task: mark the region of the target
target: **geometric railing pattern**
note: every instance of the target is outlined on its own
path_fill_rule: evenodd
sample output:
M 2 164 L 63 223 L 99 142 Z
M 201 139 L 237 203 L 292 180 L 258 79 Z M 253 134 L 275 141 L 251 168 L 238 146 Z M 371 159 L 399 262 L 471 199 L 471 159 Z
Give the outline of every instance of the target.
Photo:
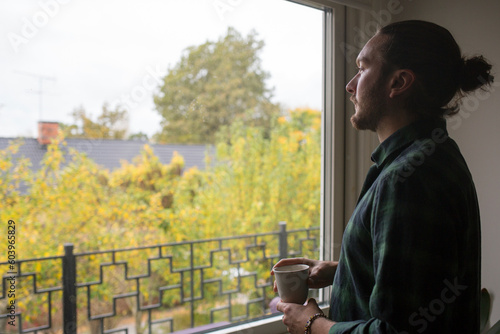
M 171 243 L 142 247 L 75 253 L 71 244 L 65 245 L 65 255 L 16 261 L 14 270 L 9 269 L 9 262 L 0 263 L 0 272 L 3 278 L 0 299 L 0 333 L 33 333 L 62 331 L 72 334 L 77 332 L 102 333 L 169 333 L 190 328 L 204 329 L 249 319 L 269 313 L 269 302 L 275 297 L 269 272 L 273 264 L 281 258 L 300 256 L 318 258 L 319 228 L 288 230 L 282 221 L 279 231 L 274 232 Z M 9 290 L 14 280 L 17 300 L 9 297 Z M 118 324 L 123 317 L 131 320 L 132 324 Z M 13 300 L 16 308 L 7 309 Z M 36 319 L 31 314 L 37 313 Z

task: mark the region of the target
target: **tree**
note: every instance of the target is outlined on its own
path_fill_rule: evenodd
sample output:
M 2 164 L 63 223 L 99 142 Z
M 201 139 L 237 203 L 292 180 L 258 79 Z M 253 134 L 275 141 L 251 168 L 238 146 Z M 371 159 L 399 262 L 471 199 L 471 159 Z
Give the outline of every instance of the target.
M 91 251 L 151 245 L 275 231 L 278 221 L 287 221 L 289 230 L 318 225 L 320 220 L 321 111 L 295 108 L 276 120 L 275 127 L 268 138 L 262 128 L 247 126 L 238 121 L 231 124 L 231 138 L 217 142 L 215 156 L 207 156 L 207 169 L 184 169 L 184 159 L 176 153 L 169 164 L 163 164 L 150 146 L 146 144 L 141 152 L 131 163 L 123 162 L 120 168 L 110 171 L 102 168 L 83 153 L 69 147 L 66 151 L 62 135 L 50 144 L 38 170 L 31 172 L 27 158 L 16 158 L 21 142 L 14 142 L 6 149 L 0 151 L 0 199 L 3 205 L 0 211 L 0 221 L 18 220 L 24 231 L 29 231 L 15 247 L 21 259 L 47 257 L 64 253 L 63 243 L 74 243 L 76 253 Z M 116 262 L 127 261 L 129 275 L 133 276 L 151 271 L 151 278 L 141 280 L 140 294 L 144 305 L 155 304 L 160 296 L 167 309 L 183 302 L 177 290 L 160 294 L 158 288 L 180 280 L 178 272 L 171 272 L 165 261 L 151 261 L 151 268 L 145 265 L 148 257 L 158 256 L 156 251 L 144 249 L 131 252 L 116 252 Z M 107 313 L 113 295 L 130 291 L 132 281 L 125 279 L 124 267 L 120 266 L 107 266 L 104 283 L 92 288 L 92 314 Z M 23 328 L 31 328 L 46 321 L 46 296 L 19 285 L 16 294 L 17 310 L 23 312 Z M 231 248 L 233 262 L 248 257 L 248 262 L 238 264 L 238 271 L 249 273 L 257 272 L 260 284 L 269 278 L 270 258 L 261 260 L 256 248 L 248 249 L 246 239 L 237 239 L 223 245 Z M 237 284 L 250 300 L 263 297 L 269 300 L 275 296 L 270 286 L 264 294 L 250 276 L 235 280 L 230 276 L 228 258 L 203 273 L 205 280 L 222 277 L 225 288 L 231 289 Z M 37 272 L 37 279 L 45 287 L 60 285 L 62 274 L 60 261 L 51 260 L 44 262 L 24 262 L 24 272 Z M 78 259 L 77 273 L 79 282 L 94 282 L 100 279 L 100 263 L 105 260 L 98 255 Z M 206 298 L 195 303 L 201 317 L 223 301 L 217 285 L 208 285 L 204 291 Z M 190 266 L 190 249 L 180 244 L 174 247 L 162 247 L 163 260 L 171 255 L 179 269 Z M 196 246 L 196 265 L 209 263 L 213 255 L 212 242 Z M 313 244 L 291 236 L 289 246 L 299 245 L 303 256 L 318 257 Z M 122 311 L 129 315 L 136 315 L 136 325 L 140 323 L 142 313 L 135 308 L 135 299 L 127 300 Z M 193 273 L 194 291 L 200 291 L 201 271 Z M 278 240 L 272 236 L 266 241 L 268 250 L 278 250 Z M 7 243 L 0 243 L 0 262 L 7 261 Z M 88 311 L 86 300 L 79 298 L 79 313 Z M 61 323 L 61 317 L 56 315 L 52 324 Z M 0 274 L 7 275 L 7 266 L 2 266 Z M 175 320 L 177 328 L 182 315 L 175 315 Z M 79 324 L 87 325 L 84 317 L 79 317 Z M 247 307 L 236 300 L 234 307 Z M 27 191 L 18 191 L 22 183 Z
M 160 91 L 154 98 L 157 110 L 162 117 L 162 130 L 154 136 L 158 142 L 179 143 L 215 143 L 215 135 L 220 128 L 238 120 L 243 121 L 244 125 L 259 126 L 269 129 L 274 116 L 278 113 L 279 107 L 271 102 L 272 90 L 267 88 L 265 81 L 270 75 L 262 69 L 258 54 L 264 46 L 263 41 L 256 40 L 256 33 L 252 32 L 245 38 L 233 28 L 229 28 L 226 35 L 215 42 L 208 41 L 201 45 L 187 48 L 186 53 L 176 65 L 168 71 Z
M 128 140 L 141 141 L 149 141 L 149 138 L 147 134 L 142 132 L 139 132 L 129 135 Z
M 126 110 L 122 109 L 118 106 L 113 110 L 110 109 L 106 103 L 102 107 L 102 113 L 98 116 L 96 122 L 91 119 L 92 115 L 87 113 L 83 107 L 81 106 L 75 109 L 71 114 L 74 120 L 74 124 L 68 125 L 62 124 L 61 127 L 66 138 L 77 138 L 100 139 L 124 139 L 128 130 L 128 114 Z
M 274 231 L 278 221 L 287 221 L 289 228 L 300 228 L 318 225 L 320 217 L 321 141 L 321 111 L 306 108 L 290 110 L 286 115 L 279 118 L 270 138 L 266 138 L 261 128 L 244 126 L 238 121 L 232 125 L 230 142 L 225 140 L 217 143 L 216 150 L 215 163 L 209 163 L 206 171 L 187 170 L 183 175 L 174 194 L 173 216 L 168 225 L 170 234 L 178 236 L 183 235 L 196 239 L 224 236 L 248 234 L 254 231 L 265 232 Z M 187 221 L 197 225 L 195 231 Z M 220 231 L 220 226 L 224 226 L 224 231 Z

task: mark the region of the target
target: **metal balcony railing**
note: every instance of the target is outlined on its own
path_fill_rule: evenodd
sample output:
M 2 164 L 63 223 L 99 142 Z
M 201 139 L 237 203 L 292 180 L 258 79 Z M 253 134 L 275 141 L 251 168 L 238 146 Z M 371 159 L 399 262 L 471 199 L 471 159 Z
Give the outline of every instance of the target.
M 205 325 L 209 323 L 226 324 L 252 318 L 257 314 L 263 315 L 269 312 L 269 301 L 275 297 L 269 272 L 274 263 L 281 258 L 301 256 L 318 257 L 319 226 L 306 229 L 286 230 L 286 223 L 281 222 L 279 231 L 275 232 L 170 243 L 151 246 L 80 253 L 73 253 L 73 244 L 65 244 L 65 255 L 15 261 L 14 271 L 7 261 L 0 264 L 3 279 L 0 300 L 0 333 L 33 333 L 62 331 L 69 334 L 82 333 L 82 324 L 87 323 L 86 332 L 96 333 L 141 332 L 149 334 L 183 329 L 182 326 L 174 326 L 175 316 L 167 311 L 173 307 L 189 307 L 189 328 Z M 124 299 L 133 305 L 136 327 L 113 327 L 112 320 L 118 318 Z M 45 314 L 45 321 L 25 321 L 31 325 L 23 329 L 23 318 L 30 317 L 29 301 L 21 308 L 21 301 L 8 296 L 13 287 L 16 295 L 30 300 L 35 305 L 30 313 Z M 46 286 L 45 280 L 55 282 L 58 286 Z M 166 325 L 168 329 L 155 330 L 158 325 Z M 61 277 L 48 279 L 51 273 Z M 49 272 L 42 275 L 42 269 Z M 54 318 L 60 319 L 56 325 Z M 202 320 L 200 313 L 205 313 Z

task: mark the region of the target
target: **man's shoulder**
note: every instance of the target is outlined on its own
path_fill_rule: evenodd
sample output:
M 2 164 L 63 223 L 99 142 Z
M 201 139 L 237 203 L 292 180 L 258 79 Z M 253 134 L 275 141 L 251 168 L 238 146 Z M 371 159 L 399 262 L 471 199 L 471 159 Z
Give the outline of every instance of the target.
M 432 186 L 432 183 L 438 186 L 444 183 L 464 182 L 466 180 L 471 178 L 468 167 L 455 142 L 451 138 L 447 137 L 429 137 L 418 139 L 412 142 L 398 153 L 390 163 L 386 166 L 381 174 L 381 179 L 385 182 L 391 182 L 417 184 L 423 183 Z

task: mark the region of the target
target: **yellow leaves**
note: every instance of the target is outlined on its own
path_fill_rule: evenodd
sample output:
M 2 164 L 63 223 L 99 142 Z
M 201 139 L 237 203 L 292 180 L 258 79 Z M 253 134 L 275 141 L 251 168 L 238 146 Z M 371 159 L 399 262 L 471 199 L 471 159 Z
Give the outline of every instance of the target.
M 321 118 L 321 111 L 313 109 L 307 109 L 307 113 L 311 116 L 316 118 L 317 119 Z
M 175 242 L 179 242 L 187 240 L 186 236 L 184 234 L 180 233 L 176 233 L 175 236 Z
M 97 209 L 97 216 L 100 216 L 101 217 L 105 215 L 106 211 L 104 207 L 105 206 L 99 206 Z
M 157 208 L 161 207 L 161 193 L 155 193 L 150 196 L 149 203 L 150 208 Z
M 143 148 L 143 151 L 146 156 L 153 156 L 154 154 L 153 150 L 151 146 L 147 144 L 145 144 Z
M 48 184 L 46 183 L 41 183 L 39 188 L 42 193 L 45 193 L 49 188 Z
M 227 144 L 228 143 L 222 142 L 216 144 L 216 150 L 217 156 L 220 160 L 224 160 L 228 158 L 229 154 L 229 148 Z
M 295 139 L 294 140 L 298 141 L 302 141 L 305 137 L 305 136 L 304 132 L 298 130 L 291 132 L 291 137 Z
M 4 171 L 8 170 L 11 166 L 11 165 L 8 161 L 4 160 L 0 160 L 0 171 Z
M 14 140 L 9 142 L 9 146 L 5 149 L 4 150 L 0 150 L 0 160 L 3 160 L 8 159 L 13 155 L 17 154 L 18 150 L 19 152 L 19 148 L 23 143 L 23 141 L 21 140 Z
M 181 167 L 182 169 L 184 166 L 184 160 L 182 156 L 176 151 L 174 151 L 173 154 L 173 156 L 171 160 L 171 165 L 176 165 Z
M 297 118 L 306 116 L 307 117 L 320 117 L 321 115 L 321 111 L 309 108 L 296 108 L 289 111 L 289 112 L 292 116 L 293 117 Z
M 21 254 L 23 258 L 59 255 L 64 252 L 63 243 L 72 242 L 78 252 L 148 245 L 251 233 L 275 231 L 280 220 L 288 221 L 290 229 L 316 225 L 319 220 L 321 155 L 319 137 L 321 114 L 313 109 L 295 110 L 279 119 L 277 129 L 265 135 L 255 129 L 242 128 L 228 140 L 217 145 L 217 159 L 205 170 L 191 169 L 181 173 L 184 168 L 184 159 L 176 151 L 168 165 L 162 164 L 151 147 L 146 145 L 139 156 L 112 172 L 102 171 L 89 159 L 74 151 L 67 168 L 62 165 L 63 154 L 57 146 L 51 146 L 45 161 L 45 168 L 38 174 L 25 174 L 21 168 L 8 179 L 0 175 L 0 189 L 12 189 L 11 179 L 26 179 L 31 187 L 29 194 L 17 196 L 7 214 L 23 218 L 23 240 L 28 244 Z M 57 279 L 61 276 L 49 266 L 42 265 L 38 270 Z M 0 170 L 8 167 L 12 160 L 0 154 Z M 131 266 L 140 267 L 146 265 L 140 258 L 130 257 Z M 105 262 L 111 259 L 93 255 L 91 262 Z M 90 268 L 89 264 L 79 264 L 80 271 Z
M 245 151 L 245 146 L 246 142 L 245 138 L 241 137 L 234 142 L 232 150 L 234 155 L 235 154 L 237 156 L 241 156 Z
M 312 129 L 316 131 L 320 129 L 321 127 L 321 118 L 314 118 L 312 122 Z

